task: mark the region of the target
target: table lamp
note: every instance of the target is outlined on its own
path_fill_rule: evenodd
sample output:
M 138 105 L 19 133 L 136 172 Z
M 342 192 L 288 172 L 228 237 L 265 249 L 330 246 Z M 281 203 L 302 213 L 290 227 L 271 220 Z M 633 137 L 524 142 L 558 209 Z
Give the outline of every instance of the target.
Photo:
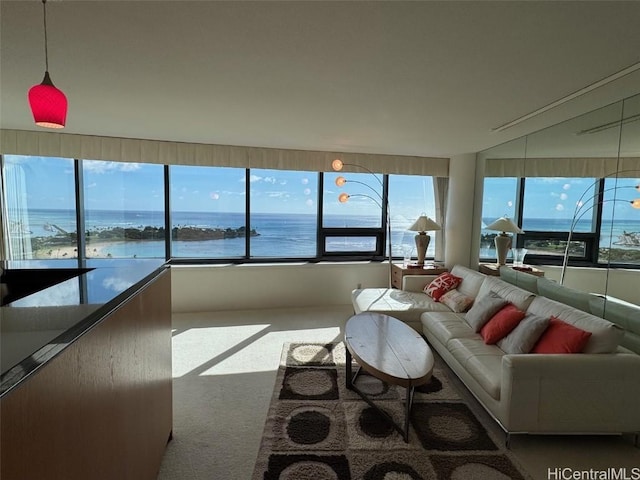
M 507 232 L 514 233 L 524 233 L 524 231 L 517 226 L 512 220 L 505 216 L 496 220 L 485 228 L 489 230 L 500 231 L 501 233 L 497 235 L 494 240 L 497 254 L 497 264 L 501 266 L 506 264 L 506 258 L 512 243 L 512 236 L 506 234 Z
M 410 231 L 415 231 L 420 232 L 415 236 L 415 240 L 418 257 L 417 265 L 424 265 L 426 255 L 426 251 L 430 242 L 430 236 L 426 234 L 427 231 L 440 230 L 441 228 L 438 224 L 425 215 L 421 215 L 409 228 Z

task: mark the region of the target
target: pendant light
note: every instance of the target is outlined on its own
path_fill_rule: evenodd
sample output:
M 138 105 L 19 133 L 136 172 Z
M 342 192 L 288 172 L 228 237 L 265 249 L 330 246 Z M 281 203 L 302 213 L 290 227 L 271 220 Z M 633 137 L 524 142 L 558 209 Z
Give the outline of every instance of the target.
M 48 67 L 47 32 L 46 15 L 46 0 L 42 0 L 44 20 L 45 72 L 42 83 L 31 87 L 28 93 L 28 98 L 31 109 L 36 125 L 43 127 L 60 129 L 64 127 L 66 122 L 67 106 L 67 100 L 65 94 L 53 85 L 49 74 Z

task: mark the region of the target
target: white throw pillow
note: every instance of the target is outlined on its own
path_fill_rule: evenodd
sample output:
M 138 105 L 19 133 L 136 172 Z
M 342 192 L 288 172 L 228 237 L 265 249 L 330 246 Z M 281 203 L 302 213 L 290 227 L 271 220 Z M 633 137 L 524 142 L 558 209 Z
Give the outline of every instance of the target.
M 439 301 L 448 307 L 454 312 L 459 313 L 467 311 L 474 301 L 474 298 L 466 295 L 460 292 L 456 289 L 453 289 L 441 296 Z

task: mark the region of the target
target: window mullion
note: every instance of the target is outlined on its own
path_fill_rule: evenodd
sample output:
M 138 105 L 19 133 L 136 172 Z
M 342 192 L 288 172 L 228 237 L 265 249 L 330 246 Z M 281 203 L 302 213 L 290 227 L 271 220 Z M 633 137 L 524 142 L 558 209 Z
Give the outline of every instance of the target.
M 526 178 L 521 177 L 517 179 L 516 190 L 516 194 L 515 215 L 514 222 L 522 229 L 523 220 L 524 198 L 526 182 Z M 522 235 L 516 234 L 516 248 L 524 248 L 524 239 Z
M 83 267 L 86 260 L 86 241 L 85 234 L 86 230 L 85 225 L 84 194 L 84 186 L 83 165 L 82 160 L 74 159 L 75 190 L 76 212 L 76 221 L 77 239 L 76 237 L 77 258 L 79 267 Z
M 599 251 L 599 247 L 602 225 L 603 204 L 605 189 L 605 178 L 600 178 L 597 185 L 597 190 L 595 198 L 596 204 L 593 210 L 592 225 L 592 229 L 595 233 L 595 237 L 590 246 L 588 245 L 589 249 L 587 253 L 589 259 L 594 265 L 598 263 Z
M 318 258 L 324 255 L 325 251 L 325 247 L 324 243 L 325 241 L 323 233 L 324 229 L 323 209 L 324 199 L 324 172 L 318 172 L 317 206 L 317 214 L 316 237 L 316 257 Z
M 246 189 L 245 196 L 245 227 L 246 231 L 245 238 L 245 253 L 244 258 L 247 259 L 251 258 L 250 241 L 251 223 L 251 203 L 250 199 L 251 195 L 250 168 L 245 168 L 245 181 Z

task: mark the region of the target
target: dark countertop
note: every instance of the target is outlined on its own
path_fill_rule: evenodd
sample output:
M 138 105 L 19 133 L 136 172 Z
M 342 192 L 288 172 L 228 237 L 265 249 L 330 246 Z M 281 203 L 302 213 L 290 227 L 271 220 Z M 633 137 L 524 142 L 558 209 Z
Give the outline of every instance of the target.
M 168 267 L 162 259 L 98 259 L 85 261 L 81 270 L 75 260 L 31 261 L 13 261 L 0 264 L 7 272 L 35 270 L 27 273 L 36 276 L 41 268 L 43 275 L 51 275 L 51 270 L 64 269 L 67 279 L 0 307 L 0 397 L 5 394 L 100 321 L 144 285 Z M 79 275 L 68 278 L 69 269 L 78 269 Z

